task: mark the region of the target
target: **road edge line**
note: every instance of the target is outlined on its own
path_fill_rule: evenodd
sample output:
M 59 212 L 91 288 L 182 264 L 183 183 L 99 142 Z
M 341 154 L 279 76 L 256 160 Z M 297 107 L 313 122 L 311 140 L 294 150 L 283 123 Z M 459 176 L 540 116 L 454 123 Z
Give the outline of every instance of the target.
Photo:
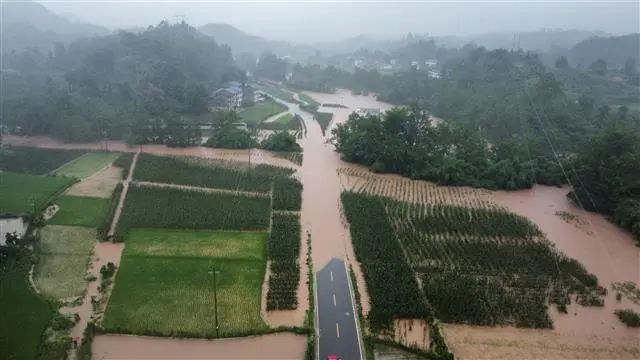
M 360 360 L 363 360 L 363 349 L 361 337 L 361 333 L 359 323 L 359 313 L 356 312 L 355 306 L 354 291 L 350 276 L 349 277 L 350 272 L 348 270 L 347 265 L 347 261 L 343 261 L 345 269 L 345 273 L 347 278 L 350 292 L 350 298 L 352 306 L 354 323 L 355 323 L 358 341 L 358 344 L 360 356 Z
M 313 276 L 314 281 L 313 286 L 313 290 L 314 294 L 313 295 L 315 300 L 314 302 L 315 324 L 314 328 L 316 339 L 316 343 L 315 345 L 316 349 L 316 360 L 320 360 L 319 352 L 320 350 L 320 342 L 319 319 L 318 307 L 317 288 L 317 284 L 318 280 L 317 278 L 318 274 L 316 272 Z

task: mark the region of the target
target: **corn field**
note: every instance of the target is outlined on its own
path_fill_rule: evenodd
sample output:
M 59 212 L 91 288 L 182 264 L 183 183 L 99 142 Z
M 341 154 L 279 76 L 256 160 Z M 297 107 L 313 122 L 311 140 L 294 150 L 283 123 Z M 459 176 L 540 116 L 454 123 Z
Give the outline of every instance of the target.
M 271 261 L 270 266 L 271 271 L 268 282 L 267 305 L 267 310 L 287 310 L 297 308 L 298 303 L 297 298 L 297 291 L 300 278 L 299 256 L 300 250 L 300 229 L 299 214 L 274 213 L 272 221 L 272 229 L 268 244 L 268 259 Z

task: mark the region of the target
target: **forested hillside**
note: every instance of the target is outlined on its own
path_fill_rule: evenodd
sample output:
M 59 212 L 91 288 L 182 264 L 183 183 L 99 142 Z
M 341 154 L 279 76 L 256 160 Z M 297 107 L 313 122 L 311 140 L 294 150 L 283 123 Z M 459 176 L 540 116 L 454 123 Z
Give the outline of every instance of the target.
M 244 74 L 234 67 L 230 49 L 201 34 L 185 23 L 173 25 L 163 22 L 138 34 L 123 32 L 108 36 L 75 41 L 67 46 L 58 43 L 50 54 L 31 49 L 3 55 L 4 70 L 2 74 L 2 120 L 8 127 L 32 135 L 47 134 L 68 141 L 86 141 L 106 137 L 110 138 L 139 137 L 141 131 L 172 126 L 185 127 L 181 115 L 190 114 L 196 115 L 207 112 L 208 92 L 229 80 L 242 79 Z M 164 142 L 168 139 L 149 138 L 145 141 Z
M 609 37 L 595 37 L 584 40 L 572 47 L 569 52 L 568 56 L 569 62 L 576 65 L 580 64 L 586 67 L 599 59 L 601 59 L 611 66 L 623 66 L 628 59 L 634 59 L 637 65 L 640 54 L 640 33 L 621 36 Z
M 82 38 L 107 35 L 109 30 L 101 26 L 71 21 L 52 12 L 42 5 L 32 1 L 16 1 L 6 2 L 0 3 L 0 12 L 2 16 L 1 26 L 2 46 L 0 52 L 20 51 L 32 47 L 37 47 L 43 52 L 49 52 L 56 41 L 64 43 Z
M 471 52 L 468 57 L 448 64 L 441 79 L 435 80 L 418 71 L 382 78 L 386 88 L 379 94 L 383 99 L 414 106 L 389 112 L 382 117 L 360 117 L 354 114 L 345 124 L 339 125 L 333 132 L 336 148 L 346 160 L 365 164 L 380 172 L 390 172 L 450 185 L 463 185 L 499 189 L 516 189 L 529 187 L 535 184 L 566 184 L 579 185 L 573 198 L 584 206 L 616 217 L 621 224 L 640 234 L 640 219 L 637 215 L 639 194 L 637 181 L 640 177 L 640 116 L 624 107 L 616 109 L 602 104 L 597 100 L 583 94 L 575 101 L 567 96 L 561 83 L 540 62 L 536 56 L 527 53 L 502 50 L 489 51 L 479 48 Z M 425 108 L 446 121 L 434 123 Z

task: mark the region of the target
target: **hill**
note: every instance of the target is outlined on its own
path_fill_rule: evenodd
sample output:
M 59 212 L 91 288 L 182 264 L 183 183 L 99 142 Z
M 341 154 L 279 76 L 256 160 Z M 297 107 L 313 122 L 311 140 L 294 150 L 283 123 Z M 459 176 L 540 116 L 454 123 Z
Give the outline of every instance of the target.
M 24 49 L 28 47 L 35 47 L 49 51 L 55 42 L 62 42 L 66 43 L 78 39 L 109 34 L 109 30 L 103 27 L 91 24 L 73 21 L 66 17 L 54 13 L 41 4 L 29 1 L 0 2 L 0 10 L 2 14 L 2 23 L 1 27 L 3 46 L 2 52 L 7 52 Z
M 572 66 L 580 64 L 584 66 L 588 66 L 599 58 L 605 60 L 610 67 L 621 66 L 630 58 L 634 59 L 637 65 L 640 51 L 640 33 L 635 33 L 621 36 L 607 37 L 594 37 L 581 41 L 571 48 L 568 54 L 569 61 Z

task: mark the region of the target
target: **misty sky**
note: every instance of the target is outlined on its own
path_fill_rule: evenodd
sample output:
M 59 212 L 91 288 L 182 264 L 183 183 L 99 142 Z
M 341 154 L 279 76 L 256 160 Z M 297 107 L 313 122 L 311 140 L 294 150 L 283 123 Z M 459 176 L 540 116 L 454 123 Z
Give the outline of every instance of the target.
M 237 27 L 244 31 L 269 38 L 297 42 L 310 41 L 337 40 L 361 34 L 386 35 L 406 34 L 407 32 L 428 33 L 435 35 L 465 35 L 501 31 L 529 31 L 543 28 L 601 30 L 615 34 L 622 34 L 640 31 L 640 1 L 460 1 L 402 2 L 380 1 L 247 1 L 239 3 L 208 1 L 137 1 L 121 0 L 67 1 L 38 1 L 57 13 L 71 13 L 93 23 L 115 28 L 156 24 L 163 19 L 174 21 L 177 14 L 184 15 L 186 21 L 194 26 L 212 22 L 227 23 Z

